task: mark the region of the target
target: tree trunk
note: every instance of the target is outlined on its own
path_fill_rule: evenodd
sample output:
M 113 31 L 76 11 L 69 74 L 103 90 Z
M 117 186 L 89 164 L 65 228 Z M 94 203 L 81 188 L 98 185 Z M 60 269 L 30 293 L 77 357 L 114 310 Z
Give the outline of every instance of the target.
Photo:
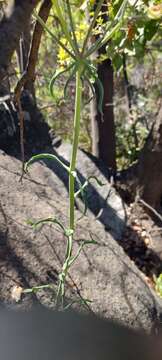
M 137 168 L 138 183 L 137 188 L 137 192 L 142 199 L 143 199 L 154 208 L 159 208 L 162 198 L 162 104 L 155 122 L 150 132 L 140 156 L 139 161 Z
M 30 50 L 32 37 L 31 36 L 31 23 L 30 18 L 27 24 L 27 26 L 24 32 L 25 33 L 22 33 L 17 51 L 18 62 L 21 76 L 23 75 L 27 67 L 28 62 L 29 52 Z M 24 85 L 24 89 L 29 91 L 29 92 L 32 96 L 35 103 L 36 105 L 35 91 L 34 82 L 31 80 Z
M 27 30 L 29 38 L 30 33 L 29 26 L 31 15 L 33 10 L 40 0 L 16 0 L 14 1 L 8 1 L 9 5 L 0 23 L 0 148 L 10 154 L 20 157 L 20 120 L 15 105 L 10 97 L 5 95 L 9 93 L 6 83 L 6 79 L 8 79 L 8 71 L 14 51 L 18 49 L 20 38 Z M 21 93 L 21 104 L 23 112 L 24 132 L 25 154 L 26 158 L 32 154 L 37 152 L 41 152 L 46 146 L 50 144 L 49 129 L 37 107 L 33 101 L 33 99 L 30 95 L 29 91 L 25 91 Z M 25 66 L 28 61 L 28 57 L 23 57 L 24 62 L 21 70 L 23 71 Z M 27 38 L 26 49 L 28 53 L 30 39 Z M 45 3 L 52 4 L 49 0 L 47 0 L 41 3 Z M 39 49 L 39 41 L 37 41 L 37 46 Z M 36 35 L 41 36 L 40 33 Z M 28 87 L 31 84 L 27 84 Z
M 8 92 L 8 88 L 6 88 L 6 80 L 7 76 L 8 68 L 10 64 L 12 56 L 14 52 L 18 47 L 19 40 L 21 35 L 25 30 L 28 25 L 31 15 L 33 10 L 40 0 L 14 0 L 9 2 L 9 4 L 2 19 L 0 23 L 0 80 L 1 84 L 0 89 L 0 96 L 6 95 Z
M 115 129 L 113 107 L 113 69 L 110 60 L 106 60 L 98 65 L 98 76 L 102 84 L 104 89 L 103 112 L 103 117 L 100 113 L 97 106 L 98 100 L 98 90 L 96 85 L 96 100 L 93 100 L 91 104 L 91 110 L 92 132 L 92 154 L 103 160 L 104 164 L 115 172 L 116 170 L 116 158 Z
M 113 108 L 113 84 L 114 86 L 113 77 L 113 68 L 109 59 L 107 59 L 98 64 L 98 77 L 102 84 L 104 92 L 103 106 L 102 108 L 103 114 L 100 113 L 97 105 L 99 99 L 98 86 L 95 87 L 96 97 L 91 103 L 91 117 L 92 139 L 92 153 L 103 161 L 105 165 L 115 173 L 116 171 L 116 149 L 115 132 L 115 128 Z M 108 20 L 108 16 L 105 12 L 105 5 L 107 2 L 105 1 L 101 9 L 102 13 L 102 18 L 105 24 Z M 106 46 L 103 46 L 98 52 L 95 56 L 106 55 Z M 98 3 L 97 0 L 94 5 L 94 11 Z M 95 37 L 98 39 L 98 36 Z

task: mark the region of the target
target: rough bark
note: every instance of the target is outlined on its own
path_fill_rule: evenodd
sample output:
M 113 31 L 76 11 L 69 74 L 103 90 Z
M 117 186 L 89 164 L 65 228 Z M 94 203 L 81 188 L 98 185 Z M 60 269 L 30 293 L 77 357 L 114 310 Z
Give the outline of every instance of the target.
M 137 189 L 138 195 L 154 208 L 159 208 L 161 203 L 162 195 L 162 104 L 160 110 L 151 130 L 140 156 L 138 165 L 137 170 L 138 182 Z
M 20 70 L 20 75 L 22 76 L 25 71 L 27 66 L 29 53 L 31 44 L 31 38 L 32 40 L 31 33 L 31 22 L 29 18 L 29 20 L 25 31 L 22 35 L 20 39 L 19 49 L 17 51 L 19 68 Z M 34 101 L 35 99 L 35 90 L 33 81 L 32 80 L 26 85 L 24 85 L 24 89 L 26 89 L 32 94 Z
M 0 23 L 0 83 L 1 81 L 0 90 L 0 149 L 4 150 L 9 153 L 19 156 L 20 150 L 20 127 L 20 110 L 19 115 L 10 96 L 3 96 L 9 92 L 5 85 L 5 79 L 9 77 L 7 73 L 13 53 L 18 47 L 21 36 L 27 31 L 29 36 L 29 24 L 31 16 L 33 10 L 40 0 L 16 0 L 14 1 L 8 1 L 9 5 Z M 21 94 L 21 115 L 23 112 L 24 129 L 25 155 L 27 158 L 29 154 L 42 151 L 45 146 L 50 143 L 49 130 L 48 126 L 44 121 L 31 96 L 28 90 Z M 28 63 L 28 57 L 26 57 L 22 68 Z M 44 2 L 49 4 L 50 0 L 44 0 Z M 35 62 L 34 64 L 34 70 L 35 68 Z
M 129 81 L 127 69 L 127 62 L 126 55 L 127 54 L 123 53 L 123 70 L 124 82 L 125 90 L 127 98 L 128 103 L 129 115 L 131 119 L 132 123 L 132 127 L 134 139 L 134 144 L 137 149 L 139 145 L 138 137 L 136 131 L 136 122 L 134 122 L 133 113 L 132 103 L 133 93 L 132 87 Z
M 98 64 L 98 77 L 102 84 L 104 92 L 103 106 L 102 108 L 103 114 L 100 113 L 97 105 L 99 97 L 98 91 L 98 87 L 96 85 L 96 100 L 94 99 L 91 103 L 91 107 L 92 141 L 92 153 L 100 159 L 102 159 L 103 163 L 110 169 L 115 173 L 116 171 L 116 152 L 115 129 L 113 106 L 113 68 L 109 59 L 107 59 Z M 108 19 L 107 13 L 105 13 L 105 5 L 107 2 L 105 1 L 102 7 L 102 18 L 105 24 Z M 106 46 L 103 46 L 94 56 L 106 55 Z M 96 1 L 94 7 L 95 11 L 98 1 Z M 96 35 L 96 39 L 98 38 Z
M 124 198 L 131 202 L 137 199 L 142 199 L 149 205 L 153 208 L 157 209 L 161 209 L 162 201 L 162 104 L 159 112 L 143 148 L 141 151 L 138 162 L 133 165 L 127 169 L 117 174 L 116 179 L 116 185 L 117 189 Z
M 43 28 L 39 22 L 37 20 L 34 28 L 30 51 L 29 51 L 26 65 L 25 70 L 22 75 L 16 86 L 15 93 L 15 102 L 18 102 L 19 99 L 23 88 L 29 90 L 29 93 L 32 89 L 32 86 L 30 85 L 34 84 L 35 78 L 35 72 L 38 59 L 38 54 L 42 36 L 43 30 Z M 41 8 L 40 6 L 39 17 L 45 22 L 46 22 L 48 18 L 50 10 L 52 6 L 51 0 L 43 0 Z
M 115 129 L 113 107 L 113 69 L 110 60 L 104 60 L 98 67 L 98 76 L 102 84 L 104 89 L 103 112 L 103 117 L 100 113 L 97 106 L 98 101 L 92 100 L 91 109 L 92 133 L 92 153 L 99 158 L 102 159 L 105 165 L 110 168 L 114 171 L 116 170 L 116 161 L 115 138 Z M 98 90 L 96 85 L 96 90 L 97 100 L 98 100 Z
M 23 74 L 26 68 L 28 59 L 29 49 L 30 51 L 31 37 L 31 27 L 30 18 L 27 25 L 27 26 L 25 30 L 22 34 L 20 38 L 19 46 L 17 50 L 18 63 L 21 76 Z
M 10 63 L 12 56 L 14 52 L 18 47 L 20 36 L 25 30 L 27 25 L 28 25 L 29 19 L 33 10 L 40 0 L 16 0 L 14 1 L 9 1 L 9 4 L 0 23 L 0 82 L 1 80 L 0 94 L 1 96 L 7 93 L 8 91 L 5 86 L 5 80 L 7 76 L 8 67 Z

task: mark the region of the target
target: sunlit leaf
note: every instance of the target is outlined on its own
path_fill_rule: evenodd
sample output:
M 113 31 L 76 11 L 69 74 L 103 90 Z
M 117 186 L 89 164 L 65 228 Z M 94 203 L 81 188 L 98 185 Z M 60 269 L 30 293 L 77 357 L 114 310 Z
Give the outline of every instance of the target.
M 162 16 L 162 4 L 158 4 L 156 5 L 152 5 L 148 8 L 148 12 L 147 12 L 149 17 L 152 19 L 157 19 L 157 20 L 161 18 Z
M 58 162 L 65 170 L 69 172 L 69 167 L 62 162 L 56 155 L 45 153 L 40 154 L 36 155 L 29 159 L 27 163 L 25 165 L 24 171 L 27 172 L 30 166 L 36 162 L 43 160 L 52 160 Z

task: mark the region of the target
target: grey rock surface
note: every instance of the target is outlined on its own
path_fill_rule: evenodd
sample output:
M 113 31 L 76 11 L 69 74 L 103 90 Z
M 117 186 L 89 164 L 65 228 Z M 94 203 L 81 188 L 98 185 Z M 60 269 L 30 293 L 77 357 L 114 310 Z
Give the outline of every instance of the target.
M 46 217 L 57 216 L 66 226 L 68 209 L 67 192 L 61 179 L 54 172 L 54 165 L 52 170 L 39 163 L 33 165 L 29 174 L 24 176 L 23 183 L 19 182 L 21 167 L 20 161 L 0 153 L 0 301 L 12 302 L 11 291 L 16 282 L 25 288 L 37 285 L 50 283 L 56 286 L 58 276 L 65 254 L 66 240 L 62 233 L 55 227 L 51 225 L 44 225 L 35 231 L 27 224 L 27 220 L 32 219 L 38 220 Z M 98 217 L 97 221 L 93 216 L 87 216 L 79 220 L 76 231 L 73 252 L 77 252 L 79 239 L 89 239 L 91 235 L 97 241 L 97 245 L 90 245 L 86 247 L 70 271 L 71 277 L 68 282 L 68 297 L 76 295 L 75 288 L 71 284 L 72 280 L 76 283 L 83 297 L 90 299 L 92 302 L 90 306 L 96 312 L 106 317 L 115 319 L 135 328 L 144 328 L 147 332 L 151 330 L 158 318 L 161 308 L 156 296 L 149 288 L 142 275 L 121 248 L 110 232 L 105 231 L 105 225 Z M 36 294 L 42 303 L 50 305 L 54 294 L 49 290 Z M 90 161 L 84 154 L 85 177 L 91 172 Z M 76 217 L 81 218 L 79 209 L 76 213 Z M 102 190 L 102 197 L 106 196 L 106 190 Z M 61 149 L 59 154 L 66 156 Z M 99 171 L 97 176 L 103 178 Z M 78 167 L 82 166 L 79 159 Z
M 126 215 L 125 206 L 113 187 L 108 180 L 110 175 L 108 171 L 102 163 L 93 157 L 88 156 L 84 151 L 78 149 L 77 162 L 77 173 L 81 183 L 84 183 L 86 179 L 91 176 L 94 176 L 104 185 L 100 187 L 94 179 L 91 180 L 86 192 L 86 198 L 89 212 L 89 216 L 97 218 L 99 222 L 103 224 L 108 231 L 114 236 L 119 239 L 122 235 L 126 222 Z M 56 154 L 62 159 L 60 160 L 70 162 L 71 150 L 72 148 L 70 144 L 64 143 L 57 149 Z M 60 179 L 64 179 L 64 184 L 68 182 L 66 177 L 65 179 L 66 174 L 63 174 L 63 171 L 61 167 L 58 167 L 58 172 Z M 50 162 L 50 166 L 55 170 L 56 164 L 51 164 Z M 83 203 L 82 206 L 78 206 L 83 209 Z M 63 190 L 64 192 L 65 186 Z

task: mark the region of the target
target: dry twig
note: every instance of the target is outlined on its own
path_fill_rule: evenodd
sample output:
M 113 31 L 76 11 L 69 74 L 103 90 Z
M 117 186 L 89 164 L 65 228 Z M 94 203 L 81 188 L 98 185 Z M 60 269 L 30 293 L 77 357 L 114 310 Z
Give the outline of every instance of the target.
M 150 205 L 143 200 L 144 199 L 139 198 L 137 201 L 139 202 L 151 211 L 162 223 L 162 216 L 152 207 L 150 206 L 152 205 Z

